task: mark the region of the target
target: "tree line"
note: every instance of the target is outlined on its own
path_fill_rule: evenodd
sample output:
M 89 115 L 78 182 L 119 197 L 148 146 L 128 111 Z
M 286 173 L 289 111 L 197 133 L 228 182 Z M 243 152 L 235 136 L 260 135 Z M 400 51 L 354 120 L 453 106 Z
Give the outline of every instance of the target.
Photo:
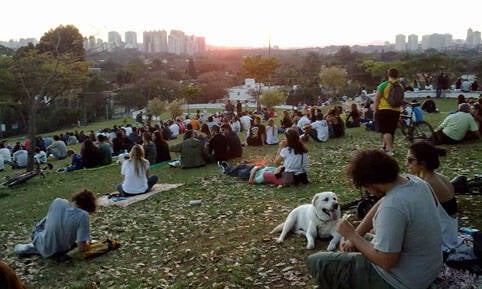
M 388 67 L 397 67 L 404 78 L 410 83 L 415 80 L 429 84 L 440 72 L 446 72 L 453 83 L 461 74 L 476 74 L 479 78 L 482 71 L 482 56 L 478 50 L 443 52 L 428 50 L 418 54 L 379 51 L 369 54 L 354 52 L 347 46 L 342 46 L 333 54 L 324 54 L 321 49 L 272 50 L 262 49 L 237 49 L 215 50 L 193 57 L 180 56 L 166 53 L 149 54 L 133 49 L 120 49 L 113 51 L 86 52 L 83 47 L 83 37 L 74 25 L 60 26 L 44 34 L 37 45 L 30 45 L 14 50 L 0 46 L 0 124 L 6 124 L 10 133 L 26 133 L 30 136 L 76 124 L 112 118 L 125 112 L 146 107 L 151 100 L 152 107 L 169 108 L 170 103 L 214 102 L 227 96 L 228 88 L 242 84 L 245 78 L 253 78 L 259 83 L 280 88 L 277 92 L 265 93 L 264 100 L 268 106 L 283 102 L 288 104 L 315 103 L 321 98 L 340 95 L 354 96 L 362 86 L 371 91 L 385 76 Z M 262 90 L 253 90 L 252 94 L 258 101 L 263 102 Z

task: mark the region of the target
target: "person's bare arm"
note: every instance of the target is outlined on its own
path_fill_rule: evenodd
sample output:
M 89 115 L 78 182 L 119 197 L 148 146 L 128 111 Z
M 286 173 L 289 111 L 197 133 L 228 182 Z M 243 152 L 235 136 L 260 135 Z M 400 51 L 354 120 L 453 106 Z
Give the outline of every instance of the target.
M 375 214 L 383 199 L 382 197 L 368 212 L 360 223 L 355 230 L 355 232 L 362 237 L 373 229 L 373 225 L 372 221 Z M 343 240 L 340 244 L 340 250 L 348 252 L 355 251 L 356 249 L 355 245 L 349 240 Z
M 382 97 L 382 93 L 378 91 L 377 91 L 375 96 L 374 103 L 374 110 L 377 111 L 380 103 L 380 101 Z
M 392 253 L 388 253 L 379 251 L 374 248 L 372 243 L 368 241 L 358 234 L 355 230 L 351 223 L 346 220 L 341 220 L 337 226 L 337 230 L 343 237 L 351 242 L 357 249 L 361 253 L 369 260 L 375 264 L 379 266 L 385 270 L 389 270 L 394 267 L 398 263 L 400 256 L 400 252 Z
M 250 176 L 248 182 L 250 184 L 256 184 L 255 178 L 256 174 L 257 171 L 264 167 L 265 166 L 255 166 L 252 170 L 254 171 L 251 171 Z

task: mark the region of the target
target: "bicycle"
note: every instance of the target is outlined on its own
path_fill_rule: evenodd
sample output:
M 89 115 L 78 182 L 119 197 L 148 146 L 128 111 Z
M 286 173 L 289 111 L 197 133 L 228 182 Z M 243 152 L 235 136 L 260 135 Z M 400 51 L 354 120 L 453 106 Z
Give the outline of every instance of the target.
M 407 105 L 411 107 L 409 114 L 404 110 L 400 115 L 400 119 L 398 127 L 401 131 L 407 141 L 411 143 L 421 141 L 433 142 L 433 137 L 434 131 L 431 125 L 427 122 L 422 120 L 420 121 L 415 121 L 413 107 L 413 105 L 407 103 Z
M 41 177 L 45 178 L 44 171 L 49 170 L 53 168 L 53 165 L 49 163 L 44 167 L 41 167 L 39 163 L 38 164 L 36 161 L 34 170 L 21 173 L 12 177 L 8 176 L 5 177 L 6 181 L 0 184 L 0 188 L 5 188 L 14 186 L 20 184 L 24 183 L 30 179 L 38 175 L 43 176 Z

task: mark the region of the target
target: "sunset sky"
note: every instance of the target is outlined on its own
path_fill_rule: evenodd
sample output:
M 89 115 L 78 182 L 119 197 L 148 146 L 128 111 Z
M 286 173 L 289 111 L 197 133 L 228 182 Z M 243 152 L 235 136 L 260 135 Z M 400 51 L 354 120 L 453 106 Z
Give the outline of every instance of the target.
M 370 0 L 363 1 L 355 0 L 300 0 L 294 1 L 256 0 L 156 0 L 119 1 L 105 0 L 63 1 L 57 0 L 25 0 L 20 2 L 14 1 L 3 1 L 0 5 L 2 13 L 0 20 L 0 41 L 33 37 L 39 39 L 47 31 L 61 25 L 71 24 L 77 27 L 84 37 L 93 35 L 106 41 L 108 31 L 118 31 L 124 40 L 124 31 L 136 31 L 138 35 L 138 42 L 142 42 L 142 32 L 148 30 L 164 30 L 179 29 L 189 35 L 204 36 L 208 45 L 246 47 L 266 47 L 270 38 L 272 45 L 277 45 L 281 48 L 335 45 L 345 45 L 393 42 L 396 34 L 417 34 L 420 41 L 422 35 L 434 33 L 451 33 L 454 39 L 465 39 L 468 28 L 480 31 L 482 22 L 480 16 L 482 5 L 481 0 L 470 0 L 455 2 L 408 0 L 396 2 L 392 1 Z

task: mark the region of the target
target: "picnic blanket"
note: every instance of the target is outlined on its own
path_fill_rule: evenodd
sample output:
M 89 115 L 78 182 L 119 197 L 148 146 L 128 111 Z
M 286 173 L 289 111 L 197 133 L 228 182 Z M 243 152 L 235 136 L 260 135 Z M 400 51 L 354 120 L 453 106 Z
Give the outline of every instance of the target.
M 99 197 L 97 201 L 99 206 L 107 207 L 112 205 L 117 206 L 125 207 L 129 205 L 140 201 L 148 198 L 151 196 L 160 192 L 170 190 L 179 187 L 183 185 L 181 182 L 177 184 L 155 184 L 151 190 L 151 191 L 147 193 L 129 197 L 117 197 L 109 198 L 109 195 Z

